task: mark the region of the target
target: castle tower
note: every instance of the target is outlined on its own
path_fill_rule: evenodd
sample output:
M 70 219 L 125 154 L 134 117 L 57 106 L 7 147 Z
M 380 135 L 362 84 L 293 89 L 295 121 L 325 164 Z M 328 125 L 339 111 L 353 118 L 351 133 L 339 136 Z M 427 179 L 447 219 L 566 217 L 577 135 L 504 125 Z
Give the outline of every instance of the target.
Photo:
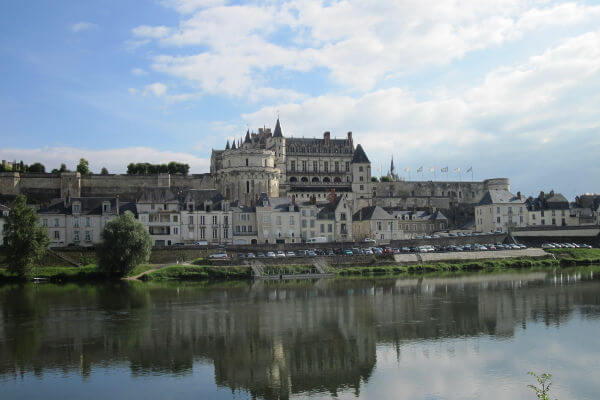
M 281 185 L 279 189 L 280 193 L 280 196 L 287 196 L 287 189 L 284 184 L 287 180 L 286 173 L 286 140 L 283 134 L 279 118 L 277 118 L 276 125 L 272 137 L 267 142 L 267 149 L 272 150 L 275 154 L 275 167 L 280 171 L 279 182 Z
M 351 160 L 352 180 L 352 191 L 354 195 L 354 211 L 364 207 L 370 206 L 372 202 L 371 166 L 370 161 L 360 144 L 358 144 L 354 152 L 352 162 Z

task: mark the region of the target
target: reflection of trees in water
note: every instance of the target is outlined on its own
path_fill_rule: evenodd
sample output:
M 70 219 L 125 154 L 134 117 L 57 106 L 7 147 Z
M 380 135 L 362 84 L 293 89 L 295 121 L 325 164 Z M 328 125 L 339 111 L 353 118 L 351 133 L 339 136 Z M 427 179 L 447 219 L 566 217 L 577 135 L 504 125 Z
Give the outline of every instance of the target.
M 114 283 L 103 285 L 56 285 L 0 287 L 0 307 L 2 315 L 0 350 L 0 374 L 32 370 L 40 372 L 45 368 L 80 371 L 85 376 L 94 366 L 128 362 L 133 374 L 162 373 L 183 374 L 191 372 L 195 359 L 214 364 L 216 385 L 247 390 L 255 397 L 286 398 L 293 394 L 318 391 L 335 395 L 342 390 L 359 391 L 361 383 L 369 379 L 376 362 L 377 343 L 393 343 L 400 349 L 404 341 L 487 334 L 511 337 L 517 324 L 524 327 L 530 320 L 557 326 L 570 317 L 574 308 L 590 319 L 598 315 L 598 282 L 584 281 L 566 285 L 543 282 L 539 276 L 506 276 L 462 279 L 374 280 L 244 284 L 231 287 L 183 285 L 179 286 Z

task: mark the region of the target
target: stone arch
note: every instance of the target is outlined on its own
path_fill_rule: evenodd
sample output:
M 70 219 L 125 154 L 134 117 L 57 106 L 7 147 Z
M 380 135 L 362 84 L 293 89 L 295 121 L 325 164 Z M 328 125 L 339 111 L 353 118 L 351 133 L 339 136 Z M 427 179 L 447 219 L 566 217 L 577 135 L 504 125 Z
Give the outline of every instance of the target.
M 324 177 L 323 179 L 323 183 L 328 183 L 330 182 L 330 178 L 328 177 Z
M 321 182 L 320 181 L 318 177 L 317 177 L 313 177 L 311 181 L 315 183 Z
M 293 182 L 297 182 L 297 178 L 295 177 L 290 177 L 290 180 L 288 181 Z
M 301 182 L 307 182 L 305 183 L 309 182 L 309 179 L 306 177 L 302 177 L 301 180 Z
M 340 177 L 335 177 L 334 179 L 334 183 L 341 183 L 342 181 Z

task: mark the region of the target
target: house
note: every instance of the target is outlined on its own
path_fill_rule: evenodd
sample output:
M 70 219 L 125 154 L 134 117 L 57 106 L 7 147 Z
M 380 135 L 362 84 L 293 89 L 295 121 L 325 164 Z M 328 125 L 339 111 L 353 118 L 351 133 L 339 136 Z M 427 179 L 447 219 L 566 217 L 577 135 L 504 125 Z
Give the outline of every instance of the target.
M 232 238 L 233 226 L 232 214 L 229 201 L 225 200 L 221 194 L 214 189 L 191 189 L 186 191 L 180 215 L 181 226 L 180 230 L 181 234 L 181 242 L 186 243 L 195 243 L 199 241 L 205 241 L 209 244 L 229 244 L 233 242 Z
M 51 247 L 57 247 L 70 245 L 89 246 L 95 245 L 101 241 L 101 234 L 107 222 L 126 211 L 130 211 L 135 214 L 136 209 L 133 203 L 119 201 L 119 197 L 75 197 L 77 198 L 56 199 L 52 200 L 49 205 L 38 210 L 39 224 L 47 229 Z
M 516 196 L 507 190 L 501 189 L 493 189 L 487 191 L 475 208 L 475 222 L 476 230 L 480 232 L 508 231 L 514 227 L 523 227 L 527 226 L 528 218 L 528 211 L 525 197 L 519 192 Z
M 180 200 L 169 188 L 154 187 L 152 188 L 144 188 L 141 192 L 136 201 L 136 208 L 139 221 L 146 226 L 152 238 L 152 244 L 155 246 L 161 246 L 170 245 L 181 242 L 181 234 L 180 229 L 181 225 L 180 214 Z
M 392 240 L 399 240 L 403 238 L 403 233 L 395 223 L 395 218 L 380 206 L 368 206 L 361 209 L 354 213 L 352 220 L 354 241 L 363 241 L 368 238 L 374 239 L 379 243 L 388 243 Z
M 404 239 L 414 238 L 415 236 L 428 235 L 448 228 L 448 219 L 439 210 L 431 212 L 430 211 L 386 209 L 396 220 L 398 230 L 404 232 Z
M 258 198 L 256 205 L 256 216 L 258 235 L 258 243 L 301 243 L 300 226 L 300 213 L 298 205 L 295 204 L 295 199 L 291 199 L 286 197 L 281 198 L 275 197 L 269 197 L 263 192 Z

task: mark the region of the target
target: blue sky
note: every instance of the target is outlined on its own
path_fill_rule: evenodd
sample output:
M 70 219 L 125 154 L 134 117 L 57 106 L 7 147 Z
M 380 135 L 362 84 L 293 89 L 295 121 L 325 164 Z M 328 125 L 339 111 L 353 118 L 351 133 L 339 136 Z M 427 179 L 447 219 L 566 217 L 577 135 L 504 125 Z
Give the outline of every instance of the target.
M 193 172 L 207 172 L 211 148 L 222 148 L 226 140 L 241 136 L 248 127 L 273 126 L 279 112 L 285 135 L 313 137 L 330 130 L 335 137 L 352 131 L 373 162 L 375 173 L 386 172 L 392 155 L 402 175 L 433 179 L 432 173 L 416 174 L 418 167 L 431 168 L 447 167 L 451 170 L 474 168 L 474 178 L 511 177 L 512 189 L 529 194 L 555 189 L 571 197 L 584 192 L 600 192 L 600 113 L 600 3 L 593 1 L 573 2 L 494 0 L 484 2 L 364 1 L 324 1 L 308 0 L 237 2 L 221 0 L 79 1 L 53 1 L 3 2 L 0 6 L 0 53 L 3 77 L 0 81 L 1 158 L 43 162 L 50 169 L 65 161 L 73 167 L 81 156 L 89 159 L 93 171 L 105 166 L 112 172 L 122 172 L 130 161 L 166 162 L 177 159 L 191 164 Z M 457 180 L 459 174 L 450 172 L 446 179 Z

